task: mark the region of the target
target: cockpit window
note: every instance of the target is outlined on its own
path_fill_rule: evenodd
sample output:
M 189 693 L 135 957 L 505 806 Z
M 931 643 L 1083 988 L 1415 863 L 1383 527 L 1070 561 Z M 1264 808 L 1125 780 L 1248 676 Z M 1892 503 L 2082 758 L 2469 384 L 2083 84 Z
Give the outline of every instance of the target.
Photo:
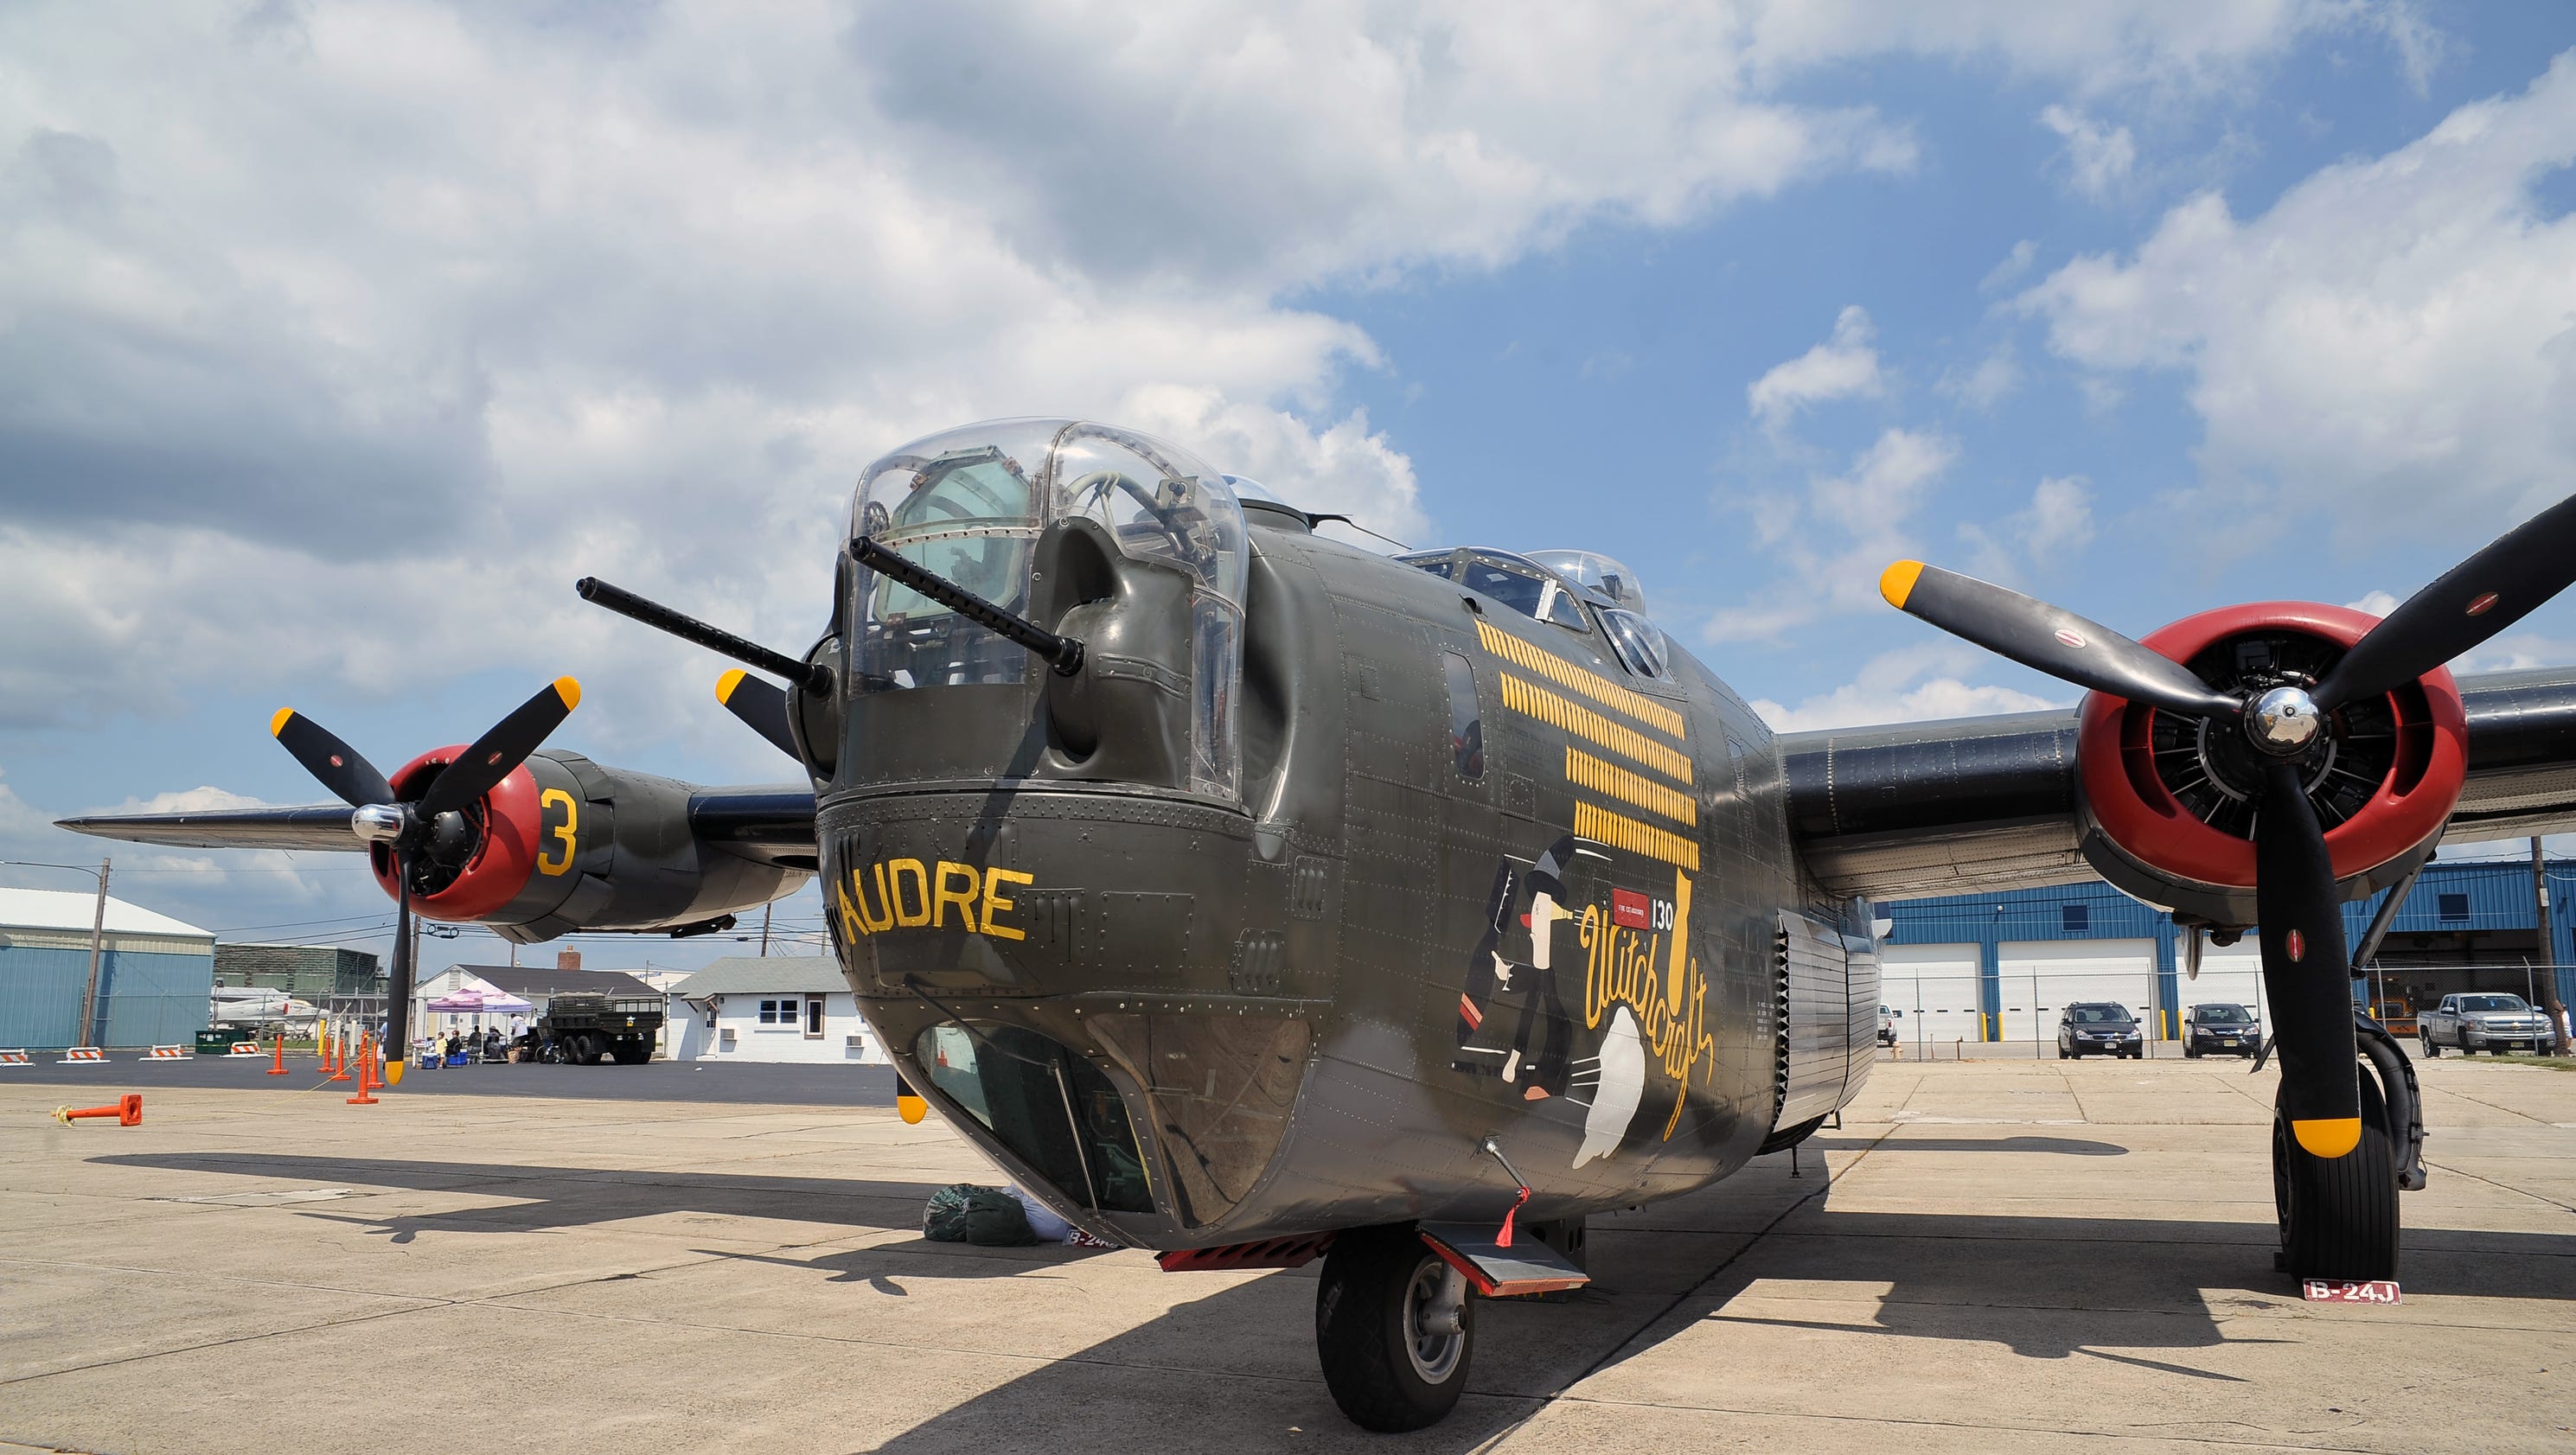
M 1579 632 L 1589 632 L 1580 609 L 1566 588 L 1549 574 L 1529 562 L 1495 552 L 1478 551 L 1468 559 L 1461 584 L 1526 615 Z
M 1616 609 L 1602 609 L 1600 613 L 1605 633 L 1622 662 L 1633 675 L 1655 680 L 1669 680 L 1670 672 L 1663 635 L 1653 624 L 1634 612 Z

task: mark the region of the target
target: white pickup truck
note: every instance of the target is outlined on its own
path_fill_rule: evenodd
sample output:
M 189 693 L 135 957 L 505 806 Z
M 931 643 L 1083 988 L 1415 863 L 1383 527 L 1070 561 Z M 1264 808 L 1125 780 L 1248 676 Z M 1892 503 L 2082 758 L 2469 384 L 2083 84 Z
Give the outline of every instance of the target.
M 2445 995 L 2438 1006 L 2418 1015 L 2418 1040 L 2428 1057 L 2437 1057 L 2446 1046 L 2470 1055 L 2481 1049 L 2499 1055 L 2511 1048 L 2537 1052 L 2554 1044 L 2547 1017 L 2515 994 L 2484 992 Z

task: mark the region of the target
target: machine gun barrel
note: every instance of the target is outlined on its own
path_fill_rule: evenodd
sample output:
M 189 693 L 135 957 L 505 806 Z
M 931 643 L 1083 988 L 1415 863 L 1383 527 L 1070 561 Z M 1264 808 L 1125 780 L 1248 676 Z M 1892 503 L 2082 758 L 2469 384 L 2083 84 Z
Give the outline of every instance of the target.
M 864 535 L 853 540 L 850 551 L 858 562 L 1028 650 L 1049 662 L 1056 674 L 1071 677 L 1081 670 L 1085 648 L 1079 640 L 1053 633 L 958 586 Z
M 576 583 L 577 593 L 587 601 L 776 676 L 816 694 L 829 694 L 834 678 L 829 667 L 821 663 L 809 663 L 769 649 L 595 577 L 584 577 Z

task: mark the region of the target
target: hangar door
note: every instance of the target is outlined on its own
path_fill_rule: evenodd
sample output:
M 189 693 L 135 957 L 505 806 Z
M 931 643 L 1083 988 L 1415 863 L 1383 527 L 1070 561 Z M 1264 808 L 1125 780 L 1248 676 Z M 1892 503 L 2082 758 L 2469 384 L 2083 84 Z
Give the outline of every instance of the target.
M 2177 948 L 2177 987 L 2180 1004 L 2186 1012 L 2193 1005 L 2222 1002 L 2239 1004 L 2254 1012 L 2268 1034 L 2271 1028 L 2264 1001 L 2257 938 L 2250 930 L 2237 945 L 2223 948 L 2205 944 L 2200 973 L 2196 980 L 2181 979 L 2180 970 L 2185 960 Z
M 2000 946 L 1999 960 L 2003 1039 L 2010 1041 L 2054 1041 L 2059 1013 L 2071 1002 L 2115 1001 L 2127 1007 L 2152 1029 L 2154 941 L 2150 939 L 2008 942 Z
M 1899 1040 L 1919 1057 L 1927 1044 L 1948 1045 L 1958 1040 L 1981 1041 L 1978 992 L 1979 948 L 1976 944 L 1890 945 L 1881 946 L 1882 1001 L 1902 1013 L 1897 1023 Z

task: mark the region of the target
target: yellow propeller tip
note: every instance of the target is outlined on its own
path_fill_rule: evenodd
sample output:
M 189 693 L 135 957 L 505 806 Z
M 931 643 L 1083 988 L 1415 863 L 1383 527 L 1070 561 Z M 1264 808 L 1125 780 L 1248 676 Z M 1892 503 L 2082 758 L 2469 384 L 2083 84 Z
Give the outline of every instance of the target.
M 900 1118 L 907 1124 L 917 1125 L 925 1119 L 927 1112 L 927 1100 L 915 1094 L 904 1094 L 897 1097 L 897 1107 Z
M 746 675 L 745 669 L 736 668 L 727 671 L 721 675 L 716 688 L 717 699 L 722 704 L 729 704 L 730 697 L 737 689 Z
M 2357 1117 L 2331 1119 L 2292 1120 L 2294 1136 L 2301 1146 L 2312 1155 L 2324 1159 L 2337 1159 L 2353 1151 L 2361 1137 L 2361 1120 Z
M 290 707 L 280 707 L 271 719 L 271 727 L 272 737 L 281 734 L 288 721 L 295 716 L 295 710 Z
M 577 708 L 581 698 L 581 689 L 577 680 L 569 676 L 557 678 L 553 684 L 567 711 Z
M 1925 566 L 1921 561 L 1901 560 L 1886 568 L 1879 579 L 1879 588 L 1883 596 L 1892 606 L 1903 609 Z

